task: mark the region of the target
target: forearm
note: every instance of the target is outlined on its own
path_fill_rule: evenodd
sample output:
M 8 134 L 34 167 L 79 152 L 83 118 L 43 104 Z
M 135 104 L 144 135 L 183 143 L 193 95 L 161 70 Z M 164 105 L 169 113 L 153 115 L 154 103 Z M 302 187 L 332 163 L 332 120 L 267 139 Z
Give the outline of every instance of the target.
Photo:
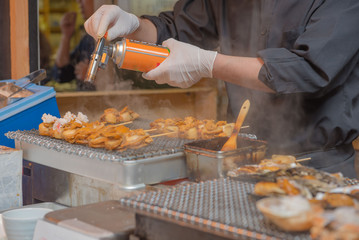
M 60 68 L 69 64 L 70 60 L 70 39 L 66 37 L 63 36 L 61 39 L 60 43 L 56 56 L 55 62 L 58 68 L 59 66 Z
M 262 82 L 258 79 L 258 75 L 263 63 L 260 58 L 248 57 L 242 57 L 230 56 L 221 54 L 217 54 L 213 67 L 213 77 L 228 82 L 248 88 L 261 91 L 268 92 L 273 92 L 273 90 L 268 87 Z
M 127 38 L 142 41 L 153 43 L 156 43 L 157 39 L 157 29 L 153 23 L 149 20 L 147 19 L 139 18 L 139 22 L 140 24 L 137 30 L 131 34 L 127 36 Z

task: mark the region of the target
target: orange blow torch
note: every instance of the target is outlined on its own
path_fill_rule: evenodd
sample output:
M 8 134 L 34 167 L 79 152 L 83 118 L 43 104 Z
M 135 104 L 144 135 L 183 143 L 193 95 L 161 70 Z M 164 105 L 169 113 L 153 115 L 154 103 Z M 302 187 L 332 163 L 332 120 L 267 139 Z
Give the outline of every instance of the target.
M 85 81 L 93 82 L 96 76 L 97 71 L 99 67 L 103 69 L 107 66 L 108 60 L 110 57 L 119 68 L 138 71 L 143 72 L 147 72 L 153 69 L 159 65 L 168 57 L 169 53 L 169 49 L 160 45 L 153 44 L 124 38 L 121 40 L 113 44 L 105 45 L 107 35 L 106 33 L 104 37 L 99 39 L 93 54 L 92 53 L 91 59 L 87 73 Z

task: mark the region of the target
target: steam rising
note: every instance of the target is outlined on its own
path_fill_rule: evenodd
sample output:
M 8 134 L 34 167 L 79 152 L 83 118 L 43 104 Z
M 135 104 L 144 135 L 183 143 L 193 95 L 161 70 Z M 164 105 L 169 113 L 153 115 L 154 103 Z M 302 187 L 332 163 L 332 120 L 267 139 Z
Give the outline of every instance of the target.
M 137 89 L 133 86 L 135 82 L 140 74 L 131 74 L 131 79 L 124 79 L 117 71 L 115 64 L 110 60 L 106 68 L 98 70 L 94 84 L 96 85 L 96 91 L 88 93 L 83 91 L 83 96 L 76 98 L 71 98 L 65 108 L 61 110 L 61 116 L 69 110 L 75 113 L 80 112 L 86 114 L 91 122 L 99 120 L 105 109 L 110 108 L 116 108 L 118 111 L 127 106 L 134 111 L 140 114 L 141 118 L 149 120 L 154 120 L 158 118 L 167 118 L 193 116 L 200 117 L 201 111 L 196 115 L 195 108 L 195 101 L 197 101 L 193 94 L 182 93 L 173 93 L 173 88 L 168 89 L 164 88 L 160 89 Z

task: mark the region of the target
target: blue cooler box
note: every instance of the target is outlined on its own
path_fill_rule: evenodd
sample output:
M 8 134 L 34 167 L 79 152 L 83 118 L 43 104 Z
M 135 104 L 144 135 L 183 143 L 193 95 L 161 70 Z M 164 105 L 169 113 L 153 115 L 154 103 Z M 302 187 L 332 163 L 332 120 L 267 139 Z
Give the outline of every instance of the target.
M 15 144 L 14 140 L 8 139 L 4 134 L 10 131 L 38 129 L 39 124 L 43 122 L 41 118 L 44 113 L 50 114 L 57 117 L 60 117 L 60 115 L 55 97 L 56 93 L 52 87 L 40 86 L 35 84 L 31 84 L 26 88 L 35 93 L 28 97 L 23 98 L 5 107 L 0 109 L 0 145 L 6 146 L 14 148 Z M 23 86 L 18 83 L 19 80 L 5 80 L 0 82 L 12 82 Z

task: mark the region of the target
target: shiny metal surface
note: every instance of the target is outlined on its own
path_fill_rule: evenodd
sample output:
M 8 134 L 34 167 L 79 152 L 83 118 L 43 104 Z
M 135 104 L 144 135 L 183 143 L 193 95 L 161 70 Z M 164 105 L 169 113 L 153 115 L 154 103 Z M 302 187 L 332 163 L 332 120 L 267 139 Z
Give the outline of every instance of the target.
M 179 186 L 161 191 L 142 193 L 138 195 L 121 199 L 121 203 L 125 206 L 132 208 L 139 214 L 163 220 L 171 223 L 175 223 L 189 228 L 193 228 L 219 236 L 234 239 L 310 239 L 308 232 L 300 233 L 288 233 L 281 231 L 275 226 L 268 222 L 258 210 L 255 205 L 255 200 L 247 194 L 253 192 L 254 184 L 250 183 L 233 180 L 226 178 L 219 179 Z M 168 234 L 164 226 L 162 234 Z
M 184 145 L 184 149 L 186 157 L 187 169 L 188 178 L 194 181 L 203 181 L 227 176 L 227 172 L 246 164 L 255 164 L 265 157 L 266 149 L 266 142 L 257 140 L 249 137 L 245 135 L 241 135 L 238 139 L 238 148 L 230 151 L 222 151 L 221 149 L 227 140 L 228 138 L 224 137 L 187 143 Z
M 5 133 L 8 138 L 38 146 L 42 148 L 52 150 L 63 153 L 87 158 L 120 162 L 143 159 L 172 154 L 180 152 L 183 153 L 182 147 L 185 142 L 189 140 L 177 139 L 171 139 L 164 137 L 155 138 L 153 142 L 149 145 L 139 149 L 128 149 L 122 152 L 109 150 L 98 148 L 92 148 L 85 145 L 73 144 L 66 142 L 66 141 L 39 135 L 38 130 L 31 130 L 27 131 L 16 131 Z
M 110 45 L 110 49 L 113 50 L 108 52 L 110 52 L 110 56 L 113 60 L 113 61 L 119 69 L 122 65 L 123 64 L 124 58 L 126 51 L 126 43 L 125 39 L 121 39 L 123 40 L 117 42 L 114 44 Z
M 9 132 L 5 135 L 9 138 L 14 139 L 17 147 L 23 150 L 24 158 L 29 161 L 67 172 L 111 183 L 115 183 L 120 187 L 124 189 L 136 189 L 144 187 L 147 184 L 153 184 L 169 180 L 184 178 L 186 177 L 186 167 L 185 156 L 183 150 L 183 146 L 188 140 L 160 137 L 154 138 L 153 142 L 147 146 L 139 149 L 129 149 L 123 152 L 92 148 L 83 145 L 75 144 L 71 144 L 65 141 L 52 138 L 45 136 L 40 136 L 37 130 L 31 130 L 29 131 L 21 131 Z M 148 123 L 144 121 L 138 121 L 131 126 L 127 125 L 132 129 L 137 128 L 141 128 Z
M 95 80 L 97 71 L 100 64 L 101 59 L 103 52 L 103 51 L 105 44 L 105 40 L 107 40 L 103 37 L 98 40 L 94 51 L 91 57 L 91 58 L 86 75 L 86 77 L 84 81 L 92 83 Z
M 44 69 L 40 69 L 36 71 L 35 71 L 24 77 L 25 79 L 29 79 L 30 80 L 23 85 L 24 86 L 18 86 L 21 88 L 16 91 L 11 93 L 8 97 L 9 98 L 23 91 L 26 91 L 26 87 L 31 84 L 33 83 L 34 84 L 38 83 L 46 78 L 47 75 L 45 70 Z

